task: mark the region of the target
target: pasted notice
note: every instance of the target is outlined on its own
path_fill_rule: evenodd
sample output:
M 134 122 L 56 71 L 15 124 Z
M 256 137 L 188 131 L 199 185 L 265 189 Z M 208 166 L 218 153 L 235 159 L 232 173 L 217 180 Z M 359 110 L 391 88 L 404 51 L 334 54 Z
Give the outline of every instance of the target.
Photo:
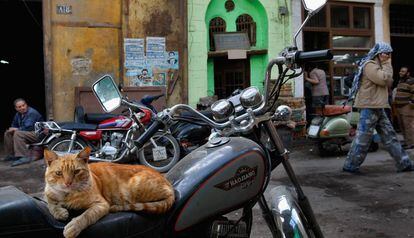
M 125 61 L 126 75 L 129 78 L 130 86 L 166 86 L 171 79 L 171 72 L 177 70 L 179 67 L 179 61 L 178 51 L 166 51 L 166 41 L 165 37 L 146 37 L 145 40 L 141 38 L 125 38 L 124 41 Z
M 136 67 L 141 67 L 139 68 L 145 67 L 145 60 L 144 43 L 144 39 L 136 38 L 127 38 L 125 39 L 124 40 L 125 62 L 125 67 L 128 69 Z
M 92 60 L 88 58 L 80 57 L 76 58 L 71 59 L 72 73 L 74 75 L 87 75 L 91 72 L 91 68 Z

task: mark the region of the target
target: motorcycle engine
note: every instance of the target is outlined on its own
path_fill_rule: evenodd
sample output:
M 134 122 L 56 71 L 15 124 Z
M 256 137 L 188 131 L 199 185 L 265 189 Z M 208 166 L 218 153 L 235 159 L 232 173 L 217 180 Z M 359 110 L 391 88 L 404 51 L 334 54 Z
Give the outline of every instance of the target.
M 120 145 L 123 137 L 123 134 L 118 132 L 115 132 L 111 134 L 110 142 L 111 146 L 118 148 L 119 148 Z

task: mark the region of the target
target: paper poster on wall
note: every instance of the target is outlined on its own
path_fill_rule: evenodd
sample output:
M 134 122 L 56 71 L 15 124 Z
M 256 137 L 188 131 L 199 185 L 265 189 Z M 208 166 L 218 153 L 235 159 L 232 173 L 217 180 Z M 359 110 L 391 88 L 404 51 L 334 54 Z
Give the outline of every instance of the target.
M 165 45 L 166 40 L 165 37 L 146 37 L 146 51 L 148 55 L 148 52 L 165 52 L 166 48 L 166 43 Z
M 145 67 L 145 60 L 144 43 L 144 39 L 138 38 L 125 38 L 124 41 L 125 61 L 125 66 L 128 70 L 128 68 L 141 67 Z
M 179 64 L 178 57 L 178 51 L 170 51 L 166 53 L 166 62 L 167 68 L 176 69 L 178 69 Z
M 153 82 L 153 86 L 165 86 L 166 84 L 166 73 L 164 72 L 158 72 L 160 73 L 156 73 L 154 76 Z
M 125 64 L 126 71 L 125 75 L 128 79 L 130 86 L 166 86 L 171 79 L 170 72 L 173 72 L 179 69 L 179 58 L 178 51 L 166 51 L 166 37 L 148 37 L 144 38 L 124 38 Z
M 130 86 L 152 86 L 153 82 L 153 77 L 152 70 L 149 68 L 140 68 L 138 69 L 128 70 L 126 74 L 126 76 L 130 78 Z

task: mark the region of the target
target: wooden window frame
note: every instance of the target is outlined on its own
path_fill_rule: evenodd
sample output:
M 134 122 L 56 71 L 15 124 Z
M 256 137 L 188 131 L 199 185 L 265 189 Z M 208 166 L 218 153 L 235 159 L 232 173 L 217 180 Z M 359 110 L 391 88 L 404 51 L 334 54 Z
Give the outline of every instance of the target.
M 321 9 L 325 11 L 325 19 L 326 27 L 310 27 L 306 26 L 303 28 L 303 32 L 323 32 L 328 33 L 329 37 L 328 42 L 328 48 L 332 50 L 333 52 L 338 51 L 355 51 L 368 52 L 369 48 L 333 48 L 333 42 L 332 38 L 337 35 L 350 36 L 366 36 L 371 37 L 370 42 L 372 46 L 375 41 L 375 32 L 374 9 L 374 4 L 370 3 L 339 2 L 332 1 L 327 3 L 323 9 Z M 349 28 L 337 28 L 331 27 L 331 6 L 347 6 L 349 14 Z M 370 28 L 366 29 L 354 28 L 353 9 L 355 7 L 365 7 L 370 9 Z M 343 65 L 335 65 L 333 61 L 330 61 L 328 73 L 327 77 L 329 78 L 330 83 L 330 97 L 332 101 L 339 100 L 347 97 L 341 96 L 334 96 L 334 67 L 347 67 Z M 306 15 L 305 11 L 303 9 L 302 14 L 302 19 L 304 19 Z M 302 36 L 303 46 L 305 40 Z

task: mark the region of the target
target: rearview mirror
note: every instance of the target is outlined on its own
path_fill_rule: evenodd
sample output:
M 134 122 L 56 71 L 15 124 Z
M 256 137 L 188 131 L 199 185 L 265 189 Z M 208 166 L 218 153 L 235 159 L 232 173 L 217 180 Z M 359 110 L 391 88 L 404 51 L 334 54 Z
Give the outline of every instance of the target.
M 92 85 L 92 89 L 94 93 L 101 105 L 104 111 L 109 112 L 113 111 L 121 105 L 122 97 L 120 92 L 119 91 L 117 86 L 110 75 L 105 75 L 99 79 Z
M 315 13 L 319 10 L 326 4 L 327 0 L 303 0 L 303 4 L 306 11 L 311 12 L 315 12 Z

